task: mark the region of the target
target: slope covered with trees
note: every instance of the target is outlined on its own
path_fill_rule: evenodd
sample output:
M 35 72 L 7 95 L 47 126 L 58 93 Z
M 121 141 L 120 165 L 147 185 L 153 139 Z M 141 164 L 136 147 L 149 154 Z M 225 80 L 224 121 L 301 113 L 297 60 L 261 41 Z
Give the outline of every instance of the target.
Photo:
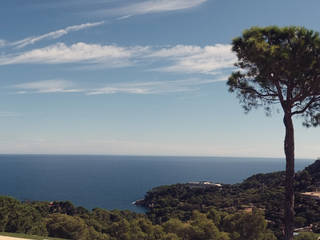
M 257 211 L 250 213 L 240 213 L 230 214 L 212 209 L 206 213 L 202 213 L 199 211 L 192 211 L 189 219 L 185 221 L 175 218 L 171 218 L 161 224 L 153 224 L 146 215 L 127 211 L 110 211 L 97 208 L 89 211 L 81 207 L 75 207 L 69 202 L 28 202 L 22 203 L 10 197 L 0 197 L 0 232 L 11 232 L 22 233 L 78 240 L 185 240 L 240 240 L 244 239 L 255 240 L 275 240 L 273 233 L 267 228 L 267 224 L 261 212 Z
M 256 208 L 263 211 L 271 229 L 280 237 L 283 229 L 284 204 L 285 172 L 276 172 L 266 174 L 257 174 L 248 178 L 241 183 L 232 185 L 222 185 L 222 187 L 214 186 L 198 188 L 194 188 L 188 184 L 178 184 L 167 186 L 156 187 L 147 193 L 142 205 L 148 208 L 147 216 L 155 223 L 160 223 L 171 218 L 178 218 L 185 222 L 192 216 L 192 211 L 197 210 L 201 212 L 208 212 L 212 207 L 230 214 L 242 211 L 251 211 Z M 313 224 L 314 226 L 314 231 L 319 231 L 316 226 L 320 226 L 320 209 L 319 200 L 301 195 L 301 193 L 315 190 L 320 182 L 320 159 L 295 175 L 295 183 L 296 201 L 295 210 L 296 214 L 295 221 L 295 227 L 297 228 Z

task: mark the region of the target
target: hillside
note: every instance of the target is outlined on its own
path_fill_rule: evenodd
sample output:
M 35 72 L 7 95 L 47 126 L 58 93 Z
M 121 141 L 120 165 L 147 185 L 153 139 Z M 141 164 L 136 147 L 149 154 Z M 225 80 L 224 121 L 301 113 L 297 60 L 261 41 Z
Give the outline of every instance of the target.
M 187 184 L 178 184 L 167 186 L 156 187 L 147 193 L 144 200 L 139 203 L 148 209 L 147 215 L 154 223 L 159 223 L 175 217 L 185 221 L 190 219 L 193 210 L 198 210 L 202 212 L 207 212 L 210 208 L 214 207 L 219 210 L 231 213 L 237 212 L 242 210 L 247 211 L 251 211 L 254 207 L 263 210 L 270 227 L 276 232 L 280 233 L 282 227 L 284 188 L 285 171 L 263 174 L 257 174 L 250 177 L 238 184 L 217 186 L 209 186 L 201 188 L 194 188 Z M 303 170 L 296 173 L 296 182 L 295 186 L 296 192 L 296 228 L 313 224 L 315 232 L 320 222 L 320 207 L 319 200 L 310 197 L 304 196 L 300 193 L 316 190 L 320 181 L 320 160 L 317 160 Z

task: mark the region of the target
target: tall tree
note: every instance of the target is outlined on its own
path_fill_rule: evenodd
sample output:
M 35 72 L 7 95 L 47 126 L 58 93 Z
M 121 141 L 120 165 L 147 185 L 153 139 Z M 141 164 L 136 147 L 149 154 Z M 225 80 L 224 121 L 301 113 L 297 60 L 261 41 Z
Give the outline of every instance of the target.
M 319 33 L 300 27 L 291 26 L 282 28 L 274 26 L 267 27 L 253 27 L 244 31 L 242 36 L 234 39 L 232 43 L 233 47 L 232 50 L 237 54 L 238 62 L 235 64 L 239 69 L 231 74 L 227 83 L 229 87 L 229 92 L 235 92 L 246 112 L 254 108 L 263 107 L 268 115 L 273 109 L 272 104 L 280 104 L 284 114 L 283 121 L 285 128 L 284 150 L 286 158 L 285 207 L 284 223 L 285 227 L 285 240 L 292 240 L 294 227 L 294 177 L 295 173 L 294 166 L 294 130 L 293 117 L 297 115 L 303 118 L 303 125 L 307 127 L 316 126 L 320 125 L 320 42 Z

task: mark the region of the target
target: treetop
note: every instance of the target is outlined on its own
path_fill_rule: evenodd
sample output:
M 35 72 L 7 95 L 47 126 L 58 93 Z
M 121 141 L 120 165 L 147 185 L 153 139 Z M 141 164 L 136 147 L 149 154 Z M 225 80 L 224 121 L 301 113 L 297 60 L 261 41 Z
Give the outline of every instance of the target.
M 270 105 L 274 103 L 280 103 L 285 113 L 292 115 L 298 114 L 304 116 L 306 126 L 317 126 L 320 122 L 320 40 L 319 33 L 302 27 L 293 26 L 285 27 L 270 26 L 266 27 L 253 27 L 244 31 L 242 36 L 233 39 L 232 46 L 232 50 L 236 53 L 238 60 L 235 65 L 238 69 L 229 78 L 228 83 L 230 92 L 236 92 L 245 110 L 248 111 L 259 106 L 263 106 L 267 112 L 270 112 Z

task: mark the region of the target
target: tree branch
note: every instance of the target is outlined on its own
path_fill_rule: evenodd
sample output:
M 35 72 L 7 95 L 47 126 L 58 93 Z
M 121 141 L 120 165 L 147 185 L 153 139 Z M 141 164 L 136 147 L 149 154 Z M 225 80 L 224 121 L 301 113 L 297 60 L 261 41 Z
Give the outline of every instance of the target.
M 310 101 L 307 103 L 305 107 L 300 110 L 296 111 L 293 112 L 292 115 L 299 114 L 303 113 L 304 112 L 309 108 L 311 104 L 315 102 L 316 98 L 314 97 L 312 97 Z
M 268 93 L 264 94 L 258 91 L 252 87 L 238 87 L 242 90 L 246 90 L 244 91 L 249 92 L 256 94 L 258 97 L 263 98 L 272 97 L 270 98 L 274 97 L 276 97 L 279 95 L 275 93 Z M 272 92 L 274 92 L 273 90 Z M 270 100 L 272 100 L 271 98 Z

